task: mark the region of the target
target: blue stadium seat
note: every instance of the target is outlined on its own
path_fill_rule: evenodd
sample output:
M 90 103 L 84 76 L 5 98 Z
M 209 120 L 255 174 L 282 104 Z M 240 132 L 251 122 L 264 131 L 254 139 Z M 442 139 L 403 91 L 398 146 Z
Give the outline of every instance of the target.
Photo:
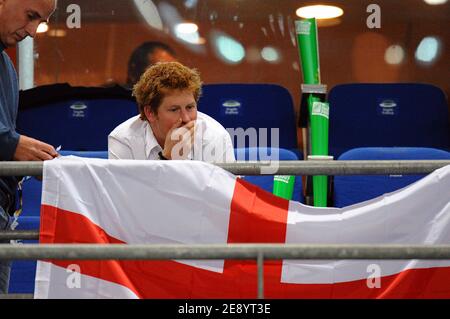
M 12 261 L 9 288 L 8 293 L 26 294 L 30 294 L 34 292 L 34 287 L 36 268 L 37 263 L 36 260 L 19 260 L 15 261 Z M 39 230 L 40 216 L 19 216 L 19 224 L 16 230 Z M 34 244 L 39 242 L 36 240 L 25 240 L 19 242 Z
M 242 128 L 245 130 L 252 128 L 256 129 L 256 133 L 259 133 L 259 129 L 263 128 L 267 129 L 267 140 L 265 145 L 261 143 L 250 145 L 248 141 L 240 143 L 234 138 L 233 143 L 235 148 L 252 147 L 260 146 L 269 147 L 277 147 L 292 150 L 297 149 L 297 138 L 296 123 L 292 98 L 288 90 L 279 85 L 269 84 L 207 84 L 203 86 L 203 93 L 199 103 L 199 110 L 209 115 L 218 121 L 226 128 Z M 279 128 L 279 146 L 271 142 L 271 128 Z
M 40 213 L 42 186 L 42 182 L 34 178 L 29 178 L 23 182 L 23 199 L 22 214 L 19 216 L 17 230 L 38 230 L 40 225 Z M 9 293 L 33 293 L 36 268 L 36 261 L 13 261 L 12 265 L 10 282 Z M 108 159 L 108 151 L 77 152 L 79 151 L 62 151 L 59 153 L 63 156 L 75 155 L 74 156 L 93 158 L 99 158 Z M 25 243 L 36 243 L 39 241 L 22 241 Z
M 445 94 L 440 88 L 429 84 L 407 83 L 393 83 L 375 84 L 346 84 L 333 87 L 329 94 L 330 110 L 329 145 L 330 154 L 337 158 L 345 151 L 359 147 L 425 147 L 436 148 L 450 151 L 450 130 L 448 104 Z
M 275 152 L 278 152 L 278 157 L 280 161 L 285 160 L 302 160 L 302 154 L 299 155 L 289 150 L 276 148 L 239 148 L 234 150 L 237 161 L 259 161 L 270 160 L 270 156 L 275 156 Z M 273 175 L 262 175 L 258 176 L 242 176 L 243 179 L 271 193 L 273 192 Z M 302 187 L 302 180 L 301 176 L 296 176 L 292 200 L 304 203 L 304 199 Z
M 58 153 L 62 156 L 74 156 L 88 158 L 108 159 L 108 151 L 78 151 L 66 150 L 62 150 Z
M 110 88 L 94 88 L 72 87 L 66 84 L 56 84 L 47 86 L 39 87 L 20 92 L 20 109 L 17 120 L 17 132 L 41 140 L 56 147 L 60 145 L 65 149 L 81 151 L 99 151 L 107 149 L 107 136 L 117 125 L 138 114 L 137 104 L 131 96 L 131 92 L 120 87 Z
M 343 207 L 368 200 L 389 192 L 392 192 L 415 182 L 426 175 L 359 175 L 357 176 L 335 176 L 334 181 L 334 203 L 336 207 Z M 450 160 L 450 153 L 446 151 L 432 148 L 410 147 L 371 147 L 367 148 L 357 148 L 346 152 L 339 157 L 338 160 Z

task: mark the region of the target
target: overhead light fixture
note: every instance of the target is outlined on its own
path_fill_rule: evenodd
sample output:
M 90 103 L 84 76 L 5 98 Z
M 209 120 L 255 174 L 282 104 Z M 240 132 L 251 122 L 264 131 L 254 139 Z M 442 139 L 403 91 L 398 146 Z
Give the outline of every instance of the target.
M 388 47 L 385 53 L 385 57 L 384 57 L 386 62 L 391 65 L 398 65 L 402 63 L 404 61 L 405 57 L 405 52 L 402 46 L 400 45 L 395 44 Z
M 197 24 L 193 23 L 180 23 L 175 26 L 175 31 L 180 34 L 190 34 L 195 33 L 197 32 L 199 28 L 198 28 Z
M 174 30 L 176 37 L 186 42 L 193 44 L 201 45 L 206 43 L 206 39 L 201 37 L 200 36 L 198 31 L 199 29 L 197 25 L 193 23 L 179 23 L 175 25 Z
M 39 33 L 44 33 L 48 31 L 49 29 L 49 27 L 47 23 L 45 22 L 41 22 L 43 23 L 40 23 L 38 27 L 36 32 Z
M 424 0 L 424 2 L 430 5 L 437 5 L 444 4 L 449 0 Z
M 428 36 L 421 40 L 420 44 L 419 45 L 416 50 L 415 55 L 416 60 L 422 63 L 429 64 L 433 63 L 436 59 L 437 58 L 440 51 L 440 47 L 441 43 L 439 39 L 433 36 Z
M 48 34 L 49 37 L 55 37 L 59 38 L 64 37 L 68 34 L 67 33 L 64 29 L 53 29 L 49 31 Z
M 185 7 L 190 9 L 194 8 L 197 4 L 198 0 L 185 0 L 184 3 Z
M 134 3 L 137 9 L 150 27 L 160 30 L 163 30 L 163 25 L 162 20 L 159 14 L 158 9 L 154 3 L 150 0 L 134 0 Z
M 268 46 L 266 47 L 264 47 L 261 51 L 261 57 L 266 61 L 272 63 L 276 63 L 280 61 L 280 55 L 279 51 L 276 48 Z
M 217 57 L 227 64 L 237 64 L 241 62 L 246 56 L 246 51 L 243 45 L 237 40 L 221 31 L 216 31 L 212 30 L 209 35 L 210 37 L 210 42 L 215 52 Z
M 330 19 L 335 18 L 343 15 L 344 11 L 340 8 L 336 6 L 324 5 L 313 5 L 311 6 L 307 6 L 299 8 L 296 11 L 296 15 L 302 18 Z
M 241 43 L 230 37 L 226 36 L 219 36 L 217 39 L 217 46 L 220 53 L 224 60 L 232 64 L 241 62 L 245 55 L 245 50 Z

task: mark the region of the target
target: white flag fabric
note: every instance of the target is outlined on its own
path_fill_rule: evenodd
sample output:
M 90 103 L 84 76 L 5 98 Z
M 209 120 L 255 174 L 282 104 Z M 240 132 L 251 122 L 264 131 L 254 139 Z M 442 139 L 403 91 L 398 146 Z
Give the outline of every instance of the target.
M 195 161 L 113 161 L 72 157 L 67 157 L 45 162 L 41 217 L 40 243 L 153 244 L 295 243 L 308 244 L 450 244 L 450 165 L 438 170 L 406 188 L 366 202 L 344 208 L 316 208 L 279 198 L 213 165 Z M 257 276 L 256 262 L 227 260 L 153 261 L 67 261 L 47 260 L 39 261 L 36 275 L 35 298 L 256 298 Z M 265 261 L 264 272 L 265 298 L 450 298 L 450 260 L 307 260 Z

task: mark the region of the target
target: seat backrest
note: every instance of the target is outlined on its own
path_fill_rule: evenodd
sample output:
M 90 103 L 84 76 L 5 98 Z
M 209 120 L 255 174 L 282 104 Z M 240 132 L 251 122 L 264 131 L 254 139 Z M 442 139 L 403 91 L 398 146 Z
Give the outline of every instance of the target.
M 450 128 L 447 98 L 441 89 L 433 85 L 413 83 L 388 83 L 378 84 L 370 83 L 368 84 L 346 84 L 333 87 L 329 94 L 330 110 L 329 135 L 329 144 L 330 154 L 337 158 L 344 152 L 351 149 L 361 147 L 427 147 L 450 150 Z
M 108 137 L 109 133 L 117 126 L 128 119 L 138 114 L 137 103 L 131 98 L 131 93 L 122 88 L 79 88 L 56 84 L 51 86 L 39 87 L 21 92 L 21 105 L 17 120 L 17 129 L 19 133 L 41 140 L 56 147 L 60 145 L 65 149 L 81 151 L 99 151 L 107 149 Z M 47 100 L 37 96 L 50 96 Z M 66 92 L 63 96 L 59 91 Z
M 334 181 L 334 203 L 336 207 L 344 207 L 380 196 L 380 195 L 400 189 L 424 177 L 426 175 L 359 175 L 357 176 L 335 176 Z M 450 153 L 446 151 L 432 148 L 400 147 L 371 147 L 367 148 L 357 148 L 346 152 L 339 157 L 338 160 L 450 160 Z
M 59 152 L 61 156 L 74 156 L 88 158 L 108 159 L 108 151 L 76 151 L 66 150 L 62 150 Z
M 304 159 L 302 155 L 289 150 L 276 148 L 239 148 L 234 150 L 237 161 L 256 161 L 279 160 L 281 161 L 286 160 L 299 160 Z M 273 192 L 273 185 L 274 175 L 261 175 L 259 176 L 240 176 L 245 180 L 271 193 Z M 304 203 L 304 199 L 302 187 L 302 180 L 301 176 L 296 176 L 292 200 Z
M 281 86 L 273 84 L 207 84 L 203 86 L 203 92 L 199 102 L 199 111 L 203 112 L 211 116 L 228 129 L 232 129 L 241 128 L 245 130 L 254 130 L 258 137 L 264 139 L 263 143 L 259 140 L 257 144 L 250 144 L 248 140 L 240 143 L 234 135 L 233 138 L 234 148 L 253 147 L 259 146 L 270 147 L 277 147 L 287 149 L 297 149 L 297 142 L 296 123 L 292 98 L 288 90 Z M 279 141 L 274 142 L 270 139 L 277 137 L 271 135 L 271 129 L 279 129 Z M 262 130 L 267 130 L 267 140 Z

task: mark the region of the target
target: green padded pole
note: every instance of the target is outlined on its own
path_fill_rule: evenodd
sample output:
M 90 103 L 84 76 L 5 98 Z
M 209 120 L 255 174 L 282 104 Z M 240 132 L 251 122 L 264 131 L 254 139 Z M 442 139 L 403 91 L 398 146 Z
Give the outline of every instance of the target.
M 276 175 L 274 176 L 273 189 L 273 194 L 288 200 L 291 200 L 293 195 L 293 191 L 295 180 L 295 176 L 290 176 Z
M 315 18 L 299 20 L 295 23 L 300 56 L 303 73 L 304 84 L 316 85 L 321 84 L 318 45 L 317 24 Z M 329 115 L 329 105 L 325 102 L 321 102 L 320 97 L 315 94 L 308 95 L 308 108 L 310 117 L 311 133 L 311 155 L 328 155 L 328 137 Z M 321 207 L 326 207 L 327 203 L 328 181 L 328 176 L 313 176 L 313 192 L 314 206 Z

